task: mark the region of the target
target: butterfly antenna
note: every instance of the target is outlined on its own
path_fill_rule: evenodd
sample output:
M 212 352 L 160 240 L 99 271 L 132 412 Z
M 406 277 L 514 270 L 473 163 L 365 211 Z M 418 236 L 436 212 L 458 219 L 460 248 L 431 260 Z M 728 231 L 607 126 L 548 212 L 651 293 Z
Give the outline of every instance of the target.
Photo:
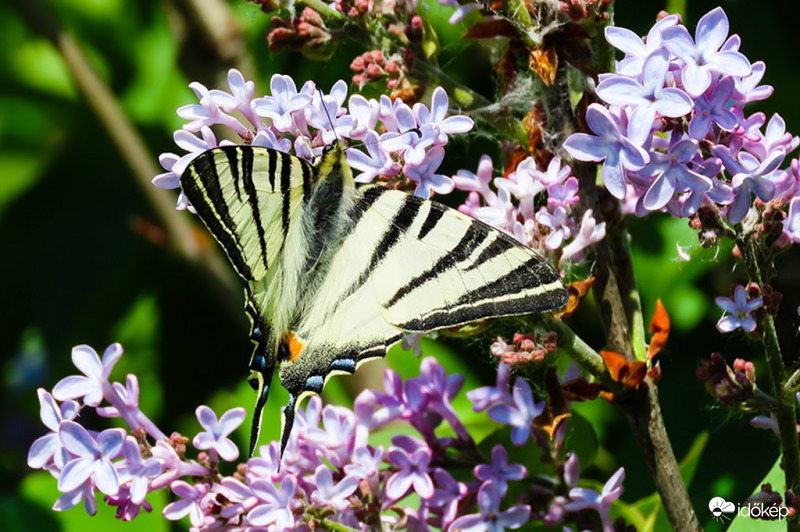
M 329 113 L 325 104 L 324 95 L 321 89 L 317 88 L 318 92 L 319 92 L 321 104 L 324 111 L 328 119 L 330 127 L 337 141 L 337 142 L 341 143 L 341 139 L 339 138 L 337 133 L 333 124 L 332 118 Z
M 422 138 L 422 134 L 421 130 L 417 127 L 406 130 L 406 131 L 402 132 L 395 133 L 395 137 L 389 137 L 394 138 L 407 134 L 411 133 L 415 133 L 418 137 L 418 138 Z M 377 144 L 388 139 L 378 139 L 377 141 L 371 142 L 363 142 L 349 146 L 351 148 L 355 148 Z

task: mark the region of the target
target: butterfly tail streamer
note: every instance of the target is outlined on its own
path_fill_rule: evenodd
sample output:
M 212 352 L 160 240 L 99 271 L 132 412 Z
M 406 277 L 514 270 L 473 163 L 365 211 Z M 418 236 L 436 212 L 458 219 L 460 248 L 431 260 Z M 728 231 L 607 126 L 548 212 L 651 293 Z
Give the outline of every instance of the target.
M 263 410 L 267 402 L 269 394 L 270 384 L 264 377 L 263 375 L 260 375 L 257 393 L 257 397 L 253 415 L 249 448 L 249 457 L 253 456 L 256 447 L 258 443 L 261 425 Z
M 281 436 L 280 459 L 282 460 L 283 455 L 291 434 L 295 418 L 297 407 L 296 396 L 290 392 L 288 402 L 283 410 Z

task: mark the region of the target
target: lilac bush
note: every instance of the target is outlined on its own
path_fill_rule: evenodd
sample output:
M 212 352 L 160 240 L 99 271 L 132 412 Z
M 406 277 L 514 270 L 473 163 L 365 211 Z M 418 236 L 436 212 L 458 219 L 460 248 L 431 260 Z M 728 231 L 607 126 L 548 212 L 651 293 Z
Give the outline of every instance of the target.
M 450 374 L 431 356 L 422 361 L 421 376 L 402 381 L 394 371 L 386 370 L 384 391 L 365 390 L 356 398 L 354 410 L 326 404 L 316 395 L 301 409 L 284 456 L 279 461 L 277 440 L 260 447 L 259 455 L 237 464 L 234 475 L 224 475 L 221 462 L 237 462 L 240 452 L 228 435 L 244 421 L 244 408 L 234 408 L 218 417 L 208 406 L 200 405 L 195 413 L 202 430 L 191 439 L 194 452 L 185 445 L 190 440 L 174 432 L 168 439 L 138 408 L 138 396 L 122 398 L 119 383 L 108 380 L 123 350 L 119 344 L 112 344 L 104 357 L 103 372 L 82 391 L 70 385 L 83 376 L 67 377 L 55 385 L 54 395 L 40 388 L 41 420 L 52 431 L 32 444 L 28 460 L 29 467 L 48 470 L 58 481 L 58 489 L 64 494 L 53 507 L 62 512 L 83 502 L 90 515 L 97 513 L 97 491 L 108 505 L 117 507 L 117 518 L 132 521 L 141 511 L 152 512 L 148 494 L 169 489 L 178 499 L 163 508 L 163 516 L 170 520 L 188 519 L 194 529 L 267 527 L 271 530 L 370 530 L 381 526 L 406 530 L 430 526 L 453 530 L 515 529 L 537 515 L 531 506 L 511 497 L 511 484 L 529 483 L 538 508 L 557 495 L 564 503 L 563 523 L 575 518 L 582 508 L 593 508 L 607 521 L 610 502 L 621 494 L 621 471 L 609 482 L 615 485 L 596 497 L 591 490 L 560 490 L 557 483 L 537 481 L 521 464 L 511 463 L 503 445 L 494 445 L 489 456 L 480 451 L 475 440 L 459 421 L 449 401 L 460 393 L 464 378 L 457 374 Z M 522 446 L 531 430 L 539 436 L 533 439 L 554 461 L 549 471 L 556 476 L 571 474 L 566 486 L 576 486 L 577 456 L 563 449 L 564 422 L 553 446 L 531 417 L 545 406 L 534 404 L 526 381 L 517 378 L 514 394 L 489 392 L 507 387 L 508 364 L 496 386 L 467 392 L 477 412 L 489 408 L 489 417 L 513 426 L 512 445 Z M 126 427 L 94 432 L 75 421 L 84 408 L 113 408 L 122 420 L 138 420 Z M 389 447 L 369 444 L 370 434 L 395 421 L 410 425 L 419 437 L 403 434 L 394 436 Z M 76 346 L 72 360 L 89 375 L 102 366 L 85 364 L 86 359 L 100 360 L 89 346 Z M 491 413 L 502 407 L 514 411 L 516 401 L 523 401 L 529 410 L 512 418 Z M 435 435 L 446 421 L 457 437 Z M 524 439 L 514 436 L 522 428 L 526 434 Z M 460 463 L 456 472 L 447 464 Z

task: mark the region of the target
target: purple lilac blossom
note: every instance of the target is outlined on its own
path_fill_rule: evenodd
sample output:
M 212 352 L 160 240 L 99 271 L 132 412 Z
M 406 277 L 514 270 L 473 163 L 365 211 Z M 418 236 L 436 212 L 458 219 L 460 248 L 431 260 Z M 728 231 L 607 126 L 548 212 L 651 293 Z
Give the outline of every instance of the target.
M 321 152 L 322 145 L 342 138 L 367 141 L 369 156 L 352 149 L 347 157 L 357 171 L 357 182 L 369 182 L 377 178 L 399 181 L 401 173 L 418 184 L 416 193 L 428 197 L 431 192 L 448 193 L 452 188 L 452 179 L 435 173 L 443 156 L 443 148 L 450 135 L 467 132 L 474 126 L 472 119 L 461 115 L 447 116 L 449 101 L 444 89 L 437 88 L 433 91 L 430 109 L 418 102 L 413 110 L 398 99 L 394 103 L 384 95 L 380 100 L 369 100 L 360 95 L 351 95 L 348 106 L 344 107 L 348 91 L 347 84 L 341 80 L 334 84 L 329 94 L 321 94 L 311 81 L 298 90 L 292 77 L 276 74 L 271 79 L 271 95 L 254 98 L 255 84 L 244 79 L 239 71 L 233 69 L 227 74 L 230 93 L 218 90 L 210 90 L 198 83 L 190 84 L 200 103 L 183 106 L 178 115 L 191 121 L 175 134 L 175 142 L 188 153 L 182 156 L 170 153 L 162 154 L 160 161 L 165 172 L 155 177 L 152 183 L 161 188 L 179 188 L 180 176 L 195 156 L 218 145 L 211 127 L 226 127 L 236 132 L 246 143 L 286 152 L 311 160 Z M 182 192 L 178 199 L 178 209 L 191 208 Z M 227 113 L 240 113 L 247 125 L 234 116 Z M 378 131 L 387 131 L 378 143 Z M 222 141 L 219 145 L 230 145 L 230 141 Z
M 624 468 L 620 468 L 605 484 L 600 494 L 594 490 L 585 488 L 574 488 L 570 490 L 569 494 L 571 501 L 563 507 L 569 511 L 577 511 L 585 509 L 593 509 L 597 511 L 600 516 L 604 532 L 614 532 L 614 527 L 610 515 L 610 508 L 612 503 L 620 497 L 624 490 L 622 486 L 625 476 L 625 472 Z
M 730 30 L 727 16 L 719 6 L 702 17 L 697 25 L 694 40 L 683 25 L 678 25 L 666 28 L 661 33 L 664 46 L 685 63 L 681 71 L 681 79 L 686 90 L 691 97 L 698 98 L 715 80 L 714 75 L 747 76 L 751 73 L 750 63 L 741 53 L 730 50 L 721 50 Z
M 527 522 L 530 515 L 530 506 L 524 505 L 515 506 L 503 511 L 499 510 L 502 495 L 497 485 L 491 480 L 483 483 L 478 493 L 478 502 L 480 513 L 463 516 L 457 519 L 452 524 L 450 528 L 464 532 L 476 532 L 480 531 L 493 532 L 501 532 L 507 528 L 514 529 L 518 528 Z
M 763 305 L 763 299 L 759 297 L 748 300 L 746 288 L 742 285 L 736 285 L 733 298 L 719 297 L 715 298 L 716 304 L 726 312 L 717 324 L 717 328 L 720 332 L 727 333 L 739 328 L 747 332 L 751 332 L 755 330 L 757 324 L 750 314 L 756 309 Z
M 564 148 L 577 160 L 598 162 L 604 161 L 602 168 L 602 176 L 606 187 L 615 198 L 622 199 L 625 195 L 624 179 L 626 170 L 640 170 L 649 160 L 647 152 L 633 142 L 622 133 L 616 120 L 605 107 L 598 104 L 591 104 L 587 110 L 586 117 L 587 124 L 594 134 L 576 133 L 570 136 L 564 143 Z
M 512 392 L 513 404 L 498 404 L 490 407 L 487 413 L 489 417 L 495 421 L 512 426 L 511 440 L 517 447 L 523 445 L 528 439 L 530 435 L 533 419 L 542 413 L 545 403 L 535 403 L 530 386 L 524 379 L 517 378 Z
M 223 460 L 230 461 L 237 460 L 239 453 L 238 448 L 227 436 L 237 428 L 242 423 L 246 416 L 246 409 L 239 407 L 229 410 L 218 419 L 209 407 L 202 405 L 196 409 L 196 415 L 201 425 L 205 430 L 197 435 L 192 442 L 197 449 L 210 450 L 212 454 L 218 454 Z

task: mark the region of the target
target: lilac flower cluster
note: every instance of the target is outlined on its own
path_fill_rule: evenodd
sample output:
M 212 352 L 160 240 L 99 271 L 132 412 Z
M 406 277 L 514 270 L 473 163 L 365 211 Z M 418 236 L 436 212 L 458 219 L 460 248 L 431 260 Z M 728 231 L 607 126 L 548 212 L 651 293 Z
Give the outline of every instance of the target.
M 644 40 L 629 30 L 617 27 L 606 27 L 606 40 L 625 53 L 615 73 L 601 76 L 595 92 L 608 106 L 590 104 L 585 119 L 592 133 L 577 133 L 566 139 L 565 148 L 577 160 L 602 162 L 602 179 L 611 195 L 621 200 L 626 211 L 642 216 L 652 211 L 664 210 L 677 217 L 692 216 L 703 204 L 718 209 L 731 224 L 759 222 L 764 202 L 787 204 L 800 192 L 800 175 L 797 161 L 793 160 L 787 169 L 779 168 L 788 154 L 800 145 L 800 139 L 786 132 L 784 120 L 777 113 L 768 122 L 763 112 L 745 116 L 744 104 L 770 97 L 773 87 L 759 85 L 765 70 L 764 62 L 751 63 L 739 52 L 740 40 L 737 35 L 728 36 L 729 26 L 724 10 L 716 8 L 700 19 L 693 39 L 677 15 L 665 16 L 654 25 Z M 786 232 L 794 239 L 798 222 L 791 217 L 786 223 Z
M 83 375 L 67 377 L 54 386 L 52 394 L 40 389 L 41 418 L 50 432 L 32 443 L 28 459 L 30 467 L 47 470 L 58 479 L 58 488 L 63 494 L 53 507 L 62 512 L 83 502 L 88 514 L 97 513 L 96 492 L 101 492 L 120 520 L 133 520 L 141 510 L 152 511 L 147 494 L 168 488 L 180 499 L 162 509 L 165 519 L 178 520 L 188 516 L 194 530 L 225 527 L 264 527 L 269 530 L 310 530 L 314 527 L 365 530 L 388 526 L 411 530 L 487 530 L 515 529 L 535 518 L 553 524 L 576 520 L 583 509 L 598 511 L 604 527 L 609 520 L 609 506 L 622 492 L 623 469 L 615 473 L 601 493 L 577 487 L 579 465 L 576 455 L 563 452 L 565 429 L 560 428 L 552 442 L 533 423 L 545 405 L 534 400 L 529 383 L 519 378 L 509 392 L 510 366 L 502 363 L 497 384 L 467 393 L 476 411 L 486 410 L 494 421 L 512 426 L 512 443 L 522 445 L 533 435 L 536 443 L 546 449 L 557 474 L 528 495 L 542 510 L 533 511 L 531 505 L 506 501 L 510 483 L 533 482 L 524 465 L 511 463 L 504 446 L 495 444 L 488 459 L 483 456 L 450 404 L 463 385 L 462 375 L 447 375 L 443 367 L 430 357 L 423 360 L 420 376 L 403 382 L 395 372 L 386 371 L 383 392 L 365 390 L 355 401 L 354 410 L 323 404 L 315 395 L 299 413 L 282 462 L 276 440 L 260 448 L 260 454 L 239 465 L 235 474 L 226 477 L 219 472 L 219 461 L 236 462 L 240 452 L 229 436 L 246 417 L 243 408 L 234 408 L 218 418 L 208 406 L 198 406 L 196 415 L 203 430 L 192 439 L 192 446 L 200 451 L 195 460 L 187 458 L 187 439 L 175 434 L 168 438 L 139 410 L 137 378 L 128 374 L 126 386 L 108 379 L 123 350 L 119 344 L 111 345 L 101 359 L 88 345 L 73 348 L 72 359 Z M 94 408 L 101 416 L 122 418 L 129 427 L 94 432 L 83 427 L 77 420 L 82 407 Z M 370 432 L 397 420 L 409 423 L 420 436 L 395 435 L 389 447 L 369 445 Z M 434 432 L 446 420 L 455 437 L 439 437 Z M 455 459 L 464 469 L 457 477 L 445 465 Z
M 352 149 L 347 152 L 348 162 L 355 171 L 355 180 L 360 183 L 367 183 L 379 178 L 385 181 L 400 179 L 401 174 L 413 183 L 415 194 L 427 198 L 433 192 L 445 194 L 453 190 L 452 178 L 435 173 L 442 161 L 449 135 L 467 132 L 473 127 L 473 120 L 463 115 L 447 116 L 449 99 L 442 87 L 433 90 L 430 109 L 419 102 L 411 108 L 399 99 L 392 100 L 384 95 L 378 100 L 368 100 L 359 94 L 351 95 L 345 108 L 348 89 L 344 81 L 338 81 L 326 96 L 311 82 L 307 82 L 298 90 L 292 77 L 276 74 L 271 78 L 271 95 L 254 98 L 255 86 L 252 81 L 246 81 L 239 71 L 231 69 L 227 75 L 231 93 L 218 90 L 209 90 L 197 81 L 190 84 L 200 102 L 180 107 L 176 113 L 189 122 L 173 134 L 176 144 L 188 153 L 181 155 L 165 152 L 158 160 L 166 171 L 152 179 L 155 186 L 168 189 L 178 189 L 180 176 L 194 157 L 208 149 L 233 143 L 224 139 L 219 142 L 211 126 L 222 126 L 236 133 L 244 143 L 275 149 L 309 160 L 320 154 L 323 147 L 338 138 L 360 141 L 366 144 L 368 153 Z M 182 209 L 189 205 L 182 193 L 177 204 Z
M 600 241 L 605 235 L 605 222 L 597 224 L 591 210 L 587 210 L 580 221 L 576 220 L 574 206 L 579 202 L 577 177 L 571 176 L 571 166 L 562 164 L 558 156 L 552 159 L 545 170 L 540 170 L 533 157 L 527 157 L 506 177 L 493 178 L 493 164 L 489 156 L 483 156 L 475 173 L 462 169 L 453 178 L 456 188 L 470 192 L 466 200 L 459 210 L 508 233 L 524 244 L 544 254 L 549 254 L 562 261 L 580 262 L 587 247 Z M 537 210 L 535 205 L 545 203 Z

